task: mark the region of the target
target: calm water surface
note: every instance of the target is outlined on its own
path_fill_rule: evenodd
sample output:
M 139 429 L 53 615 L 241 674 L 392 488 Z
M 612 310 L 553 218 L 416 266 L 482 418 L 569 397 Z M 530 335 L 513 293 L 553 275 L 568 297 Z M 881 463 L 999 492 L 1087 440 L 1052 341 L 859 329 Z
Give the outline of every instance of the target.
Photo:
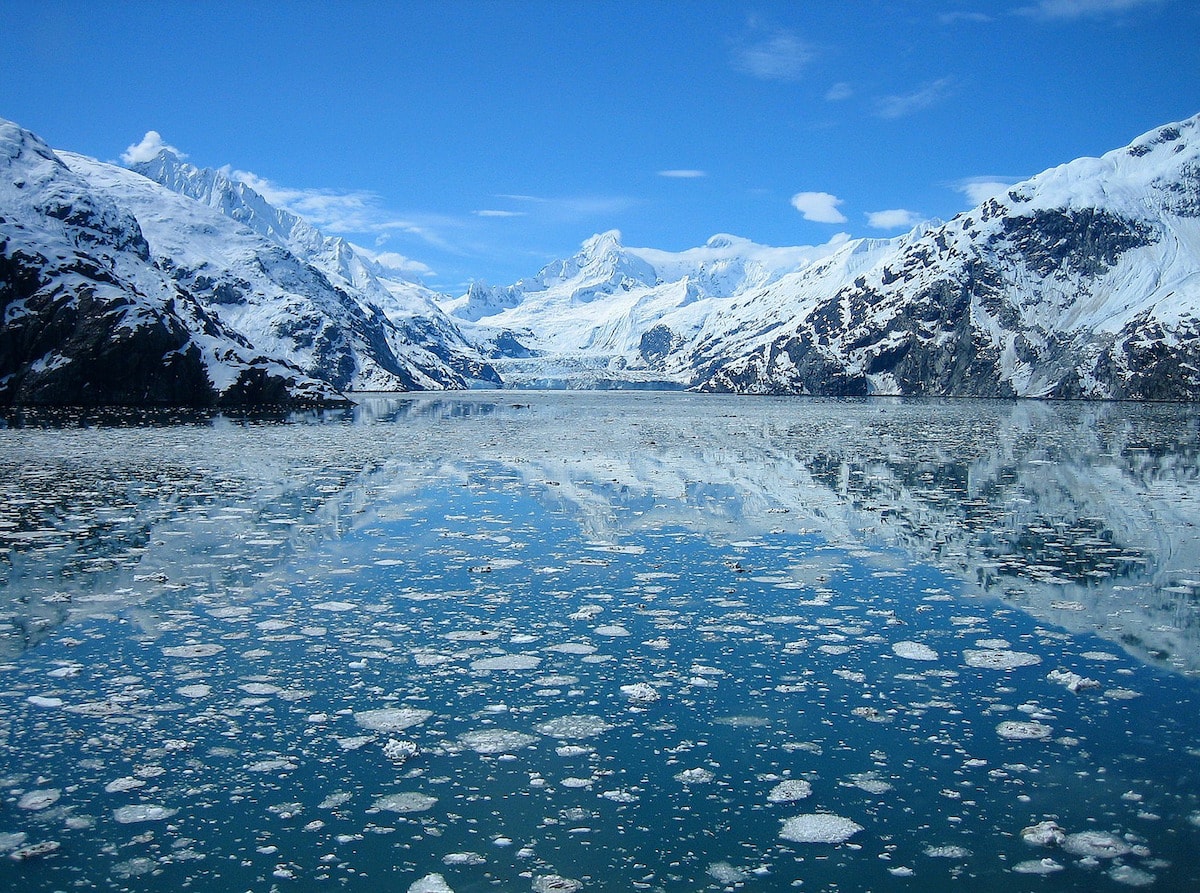
M 0 889 L 11 890 L 698 891 L 702 890 L 1200 890 L 1200 410 L 1173 406 L 727 398 L 671 394 L 500 393 L 364 397 L 355 411 L 267 419 L 118 414 L 12 416 L 0 431 Z

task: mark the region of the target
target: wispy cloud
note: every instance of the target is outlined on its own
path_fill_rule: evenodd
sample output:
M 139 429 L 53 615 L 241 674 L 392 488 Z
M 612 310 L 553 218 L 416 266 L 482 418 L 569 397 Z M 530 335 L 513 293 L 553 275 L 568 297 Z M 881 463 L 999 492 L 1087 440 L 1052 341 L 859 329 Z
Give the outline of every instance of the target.
M 835 196 L 825 192 L 801 192 L 794 195 L 791 200 L 792 206 L 801 213 L 804 219 L 815 222 L 824 223 L 845 223 L 848 219 L 836 208 L 844 202 Z
M 978 176 L 963 179 L 951 184 L 952 188 L 966 196 L 973 206 L 978 205 L 1006 190 L 1011 186 L 1023 179 L 1018 177 Z
M 559 220 L 574 220 L 615 215 L 625 211 L 639 204 L 640 200 L 629 196 L 615 195 L 539 196 L 524 194 L 501 194 L 493 197 L 528 204 L 538 208 L 540 215 Z
M 140 142 L 129 146 L 121 155 L 122 162 L 129 165 L 151 161 L 163 150 L 169 151 L 181 159 L 186 159 L 187 155 L 174 147 L 164 142 L 159 132 L 150 129 Z
M 527 212 L 493 209 L 481 209 L 472 212 L 475 216 L 487 218 L 506 218 L 526 216 Z
M 881 98 L 877 103 L 877 114 L 884 119 L 896 119 L 903 118 L 933 106 L 940 102 L 948 96 L 953 86 L 953 81 L 949 78 L 943 78 L 925 84 L 919 89 L 909 93 L 893 95 Z
M 1160 6 L 1169 0 L 1039 0 L 1035 4 L 1017 9 L 1019 14 L 1047 20 L 1075 20 L 1083 18 L 1096 18 L 1124 13 L 1132 10 Z
M 702 170 L 690 169 L 672 169 L 658 171 L 658 176 L 669 178 L 682 179 L 689 179 L 702 178 L 707 176 L 707 172 Z
M 431 277 L 436 276 L 435 271 L 425 264 L 398 253 L 386 251 L 380 252 L 369 249 L 357 244 L 353 244 L 354 249 L 360 254 L 377 265 L 383 270 L 385 275 L 389 275 L 393 278 L 408 279 L 412 277 Z
M 387 208 L 378 193 L 365 190 L 342 190 L 323 188 L 298 188 L 281 185 L 251 172 L 225 168 L 224 172 L 233 179 L 241 181 L 264 197 L 270 203 L 299 216 L 323 231 L 336 234 L 373 234 L 385 237 L 397 232 L 413 235 L 443 250 L 458 251 L 434 228 L 457 225 L 456 221 L 444 216 L 420 221 L 398 215 Z
M 901 229 L 910 229 L 923 219 L 922 215 L 906 209 L 891 209 L 874 212 L 870 212 L 866 215 L 868 223 L 872 228 L 888 230 Z
M 939 21 L 943 24 L 954 24 L 959 22 L 988 23 L 995 21 L 994 17 L 985 13 L 968 11 L 960 11 L 945 13 L 939 16 Z
M 740 72 L 762 80 L 797 81 L 814 55 L 812 48 L 792 31 L 779 29 L 763 34 L 759 28 L 753 28 L 751 35 L 741 41 L 734 49 L 732 56 L 733 67 Z
M 832 102 L 837 102 L 846 100 L 853 96 L 854 92 L 853 88 L 848 82 L 840 82 L 832 85 L 826 93 L 825 100 Z

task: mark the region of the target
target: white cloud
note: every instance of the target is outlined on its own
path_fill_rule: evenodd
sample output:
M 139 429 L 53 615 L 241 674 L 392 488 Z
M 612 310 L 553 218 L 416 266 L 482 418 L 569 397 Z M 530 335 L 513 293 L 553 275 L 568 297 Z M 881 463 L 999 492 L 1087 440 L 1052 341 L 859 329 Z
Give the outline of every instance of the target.
M 1060 20 L 1072 20 L 1089 17 L 1099 17 L 1118 14 L 1138 8 L 1162 5 L 1163 0 L 1040 0 L 1035 5 L 1018 8 L 1017 13 L 1043 19 Z
M 989 176 L 978 176 L 964 179 L 952 184 L 954 189 L 965 195 L 974 207 L 1006 190 L 1015 183 L 1019 182 L 1021 178 L 1012 178 Z
M 848 83 L 842 81 L 831 86 L 824 96 L 826 100 L 832 102 L 843 101 L 850 98 L 853 94 L 853 87 Z
M 487 218 L 507 218 L 525 216 L 526 212 L 513 211 L 493 209 L 481 209 L 473 212 L 474 215 Z
M 893 209 L 867 213 L 868 226 L 878 229 L 890 229 L 911 228 L 922 220 L 922 216 L 912 211 L 904 209 Z
M 798 79 L 813 56 L 811 48 L 793 33 L 786 30 L 776 30 L 770 34 L 745 41 L 734 50 L 732 62 L 735 69 L 741 72 L 763 80 L 793 81 Z
M 822 223 L 845 223 L 847 219 L 836 207 L 844 202 L 835 196 L 824 192 L 801 192 L 794 195 L 791 200 L 791 204 L 799 211 L 806 220 Z
M 662 170 L 658 172 L 659 176 L 668 178 L 685 179 L 689 179 L 702 178 L 707 176 L 707 172 L 702 170 L 688 169 L 673 169 L 669 170 Z
M 434 271 L 425 264 L 398 253 L 389 251 L 377 252 L 353 243 L 354 250 L 382 268 L 385 275 L 392 274 L 394 278 L 406 279 L 414 276 L 421 277 L 436 275 Z
M 174 147 L 164 142 L 158 131 L 149 130 L 140 142 L 129 146 L 121 155 L 121 159 L 124 164 L 129 165 L 151 161 L 163 150 L 169 151 L 181 159 L 185 159 L 187 155 Z
M 449 251 L 458 251 L 439 235 L 435 228 L 459 225 L 453 218 L 428 216 L 420 221 L 399 217 L 384 206 L 379 195 L 370 191 L 286 187 L 248 171 L 223 169 L 227 176 L 244 183 L 274 205 L 303 218 L 318 229 L 340 235 L 369 233 L 378 235 L 399 232 L 413 235 L 438 248 Z
M 914 92 L 884 97 L 877 102 L 877 112 L 880 117 L 887 119 L 897 119 L 905 117 L 935 105 L 947 96 L 953 83 L 948 77 L 928 83 Z

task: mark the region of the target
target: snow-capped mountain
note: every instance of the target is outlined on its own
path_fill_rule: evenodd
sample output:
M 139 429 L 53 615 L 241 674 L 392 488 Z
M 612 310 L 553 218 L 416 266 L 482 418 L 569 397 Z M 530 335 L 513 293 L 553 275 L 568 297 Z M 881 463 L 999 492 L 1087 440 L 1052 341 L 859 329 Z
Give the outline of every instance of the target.
M 282 358 L 264 353 L 207 308 L 160 267 L 136 217 L 70 167 L 42 140 L 12 123 L 0 120 L 0 404 L 147 404 L 210 405 L 330 403 L 344 400 L 332 386 L 309 376 Z
M 794 321 L 750 337 L 725 338 L 713 363 L 697 369 L 700 389 L 780 393 L 866 394 L 877 393 L 1200 400 L 1200 117 L 1147 133 L 1127 147 L 1096 158 L 1083 158 L 1044 172 L 948 222 L 905 237 L 849 282 L 805 305 Z M 779 286 L 800 297 L 808 286 L 803 275 Z
M 364 333 L 366 345 L 356 345 L 356 351 L 400 379 L 400 388 L 459 388 L 473 382 L 495 385 L 500 381 L 435 302 L 436 294 L 418 283 L 384 277 L 383 271 L 344 239 L 325 235 L 302 218 L 274 205 L 248 185 L 217 170 L 197 168 L 166 149 L 149 162 L 133 165 L 132 170 L 167 188 L 217 210 L 319 271 L 332 287 L 362 309 L 361 317 L 348 303 L 347 312 L 359 318 L 338 321 L 349 330 Z M 366 368 L 351 383 L 341 385 L 354 389 L 395 389 L 398 384 Z
M 683 388 L 694 375 L 689 367 L 661 363 L 666 355 L 700 333 L 704 322 L 720 304 L 825 257 L 845 241 L 843 236 L 821 247 L 774 248 L 729 235 L 715 235 L 703 246 L 678 252 L 624 246 L 618 231 L 609 231 L 586 239 L 577 255 L 547 265 L 535 277 L 501 288 L 475 282 L 464 296 L 443 302 L 442 306 L 493 361 L 509 386 L 588 387 L 650 386 Z
M 838 240 L 813 248 L 770 249 L 727 237 L 715 237 L 705 247 L 676 253 L 623 247 L 616 232 L 592 237 L 574 258 L 547 266 L 538 276 L 501 290 L 478 286 L 444 306 L 493 357 L 509 384 L 600 386 L 647 381 L 711 391 L 844 395 L 915 394 L 1200 400 L 1200 117 L 1158 129 L 1100 158 L 1083 158 L 1042 173 L 946 223 L 931 221 L 894 240 Z

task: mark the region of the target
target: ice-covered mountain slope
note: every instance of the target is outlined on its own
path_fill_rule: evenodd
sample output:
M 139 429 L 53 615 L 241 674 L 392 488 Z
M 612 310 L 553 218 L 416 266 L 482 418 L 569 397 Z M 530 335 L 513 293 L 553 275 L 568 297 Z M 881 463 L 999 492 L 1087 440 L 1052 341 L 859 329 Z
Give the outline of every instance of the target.
M 689 352 L 699 389 L 764 393 L 863 394 L 875 393 L 1200 400 L 1200 117 L 1160 128 L 1100 158 L 1083 158 L 1044 172 L 944 224 L 925 228 L 901 239 L 842 284 L 834 279 L 814 288 L 815 266 L 745 300 L 740 326 L 725 318 L 705 349 Z M 764 310 L 790 300 L 794 311 L 793 321 L 764 327 Z
M 498 377 L 435 302 L 435 293 L 417 283 L 384 278 L 376 273 L 378 267 L 362 255 L 346 240 L 324 235 L 301 217 L 276 207 L 247 184 L 220 171 L 198 168 L 165 149 L 150 161 L 132 166 L 132 170 L 176 193 L 193 199 L 241 224 L 318 271 L 339 294 L 351 319 L 338 321 L 365 336 L 366 346 L 358 345 L 357 350 L 394 375 L 393 365 L 405 371 L 400 375 L 402 388 L 462 387 L 472 383 L 499 384 Z M 348 388 L 394 389 L 397 385 L 366 369 Z
M 0 404 L 137 404 L 210 405 L 331 403 L 344 400 L 336 390 L 283 360 L 265 354 L 204 307 L 159 267 L 136 217 L 77 174 L 40 138 L 10 122 L 0 120 Z
M 609 231 L 586 239 L 576 256 L 548 264 L 534 277 L 500 289 L 475 282 L 464 296 L 442 303 L 500 370 L 507 384 L 519 386 L 684 386 L 693 375 L 688 363 L 669 368 L 660 361 L 678 344 L 698 335 L 706 318 L 722 303 L 752 288 L 763 286 L 836 251 L 845 237 L 819 247 L 774 248 L 729 235 L 714 236 L 703 246 L 678 252 L 623 246 L 619 232 Z

